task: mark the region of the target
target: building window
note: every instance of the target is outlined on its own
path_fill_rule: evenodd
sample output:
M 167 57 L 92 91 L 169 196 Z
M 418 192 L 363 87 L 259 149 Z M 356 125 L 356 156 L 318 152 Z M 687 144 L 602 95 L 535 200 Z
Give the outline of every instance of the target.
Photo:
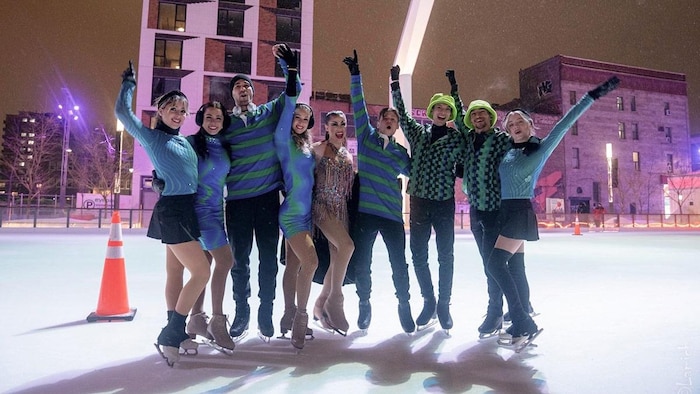
M 664 115 L 669 116 L 671 112 L 670 109 L 670 103 L 668 102 L 664 102 Z
M 158 22 L 158 29 L 185 32 L 186 14 L 186 5 L 182 4 L 176 4 L 164 2 L 159 3 Z
M 251 47 L 244 44 L 228 44 L 225 49 L 225 54 L 224 71 L 226 72 L 251 74 L 251 65 L 252 51 Z
M 600 196 L 600 191 L 601 187 L 600 182 L 593 182 L 592 184 L 592 188 L 593 200 L 599 202 L 601 201 Z
M 641 171 L 640 159 L 639 152 L 634 151 L 633 153 L 632 151 L 632 157 L 635 171 Z
M 571 148 L 573 149 L 572 154 L 573 164 L 573 168 L 578 169 L 580 168 L 579 152 L 579 148 Z
M 300 11 L 301 9 L 301 1 L 299 0 L 277 0 L 277 8 L 284 9 Z
M 238 10 L 218 9 L 217 32 L 218 35 L 238 37 L 243 37 L 244 27 L 244 11 Z
M 635 140 L 639 140 L 639 128 L 638 123 L 633 123 L 632 126 L 632 139 Z
M 668 143 L 672 143 L 672 134 L 671 129 L 670 127 L 666 127 L 665 130 L 665 134 L 666 142 Z
M 622 122 L 618 122 L 618 135 L 620 140 L 622 140 L 626 139 L 626 137 L 625 124 Z
M 297 17 L 286 16 L 282 15 L 276 15 L 276 40 L 282 42 L 301 43 L 301 19 Z
M 571 127 L 571 135 L 578 135 L 578 124 L 576 121 Z
M 161 39 L 155 39 L 154 62 L 154 66 L 168 68 L 177 69 L 181 69 L 182 53 L 182 41 L 175 40 Z
M 623 97 L 619 96 L 618 95 L 616 103 L 618 111 L 623 111 L 624 109 L 624 101 Z
M 153 76 L 152 87 L 151 103 L 155 103 L 156 99 L 160 97 L 168 92 L 175 90 L 180 90 L 181 82 L 179 78 L 173 78 L 159 77 Z
M 285 85 L 281 84 L 274 83 L 270 83 L 269 85 L 268 83 L 268 101 L 271 101 L 279 97 L 285 90 Z
M 577 95 L 576 91 L 571 91 L 570 90 L 569 95 L 570 100 L 569 100 L 571 105 L 575 105 L 577 101 Z
M 667 173 L 669 173 L 669 174 L 674 172 L 673 158 L 673 154 L 667 154 L 666 157 Z
M 630 106 L 630 111 L 635 112 L 636 110 L 636 97 L 634 96 L 631 97 Z
M 619 172 L 618 159 L 613 157 L 612 162 L 612 185 L 613 189 L 618 187 L 619 179 Z
M 218 101 L 222 103 L 229 111 L 236 105 L 232 97 L 231 92 L 229 88 L 229 84 L 230 78 L 212 77 L 209 82 L 209 101 Z

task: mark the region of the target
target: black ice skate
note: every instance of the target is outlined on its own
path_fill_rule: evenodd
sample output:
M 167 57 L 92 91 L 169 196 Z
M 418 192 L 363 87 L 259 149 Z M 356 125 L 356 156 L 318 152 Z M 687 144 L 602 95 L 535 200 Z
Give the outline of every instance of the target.
M 236 309 L 234 319 L 229 331 L 230 335 L 234 341 L 238 342 L 247 336 L 249 326 L 250 312 L 250 308 L 247 302 L 236 303 Z
M 437 307 L 437 316 L 441 326 L 445 333 L 445 334 L 449 336 L 449 331 L 453 326 L 453 321 L 449 310 L 450 302 L 438 302 Z
M 479 338 L 482 339 L 490 338 L 495 336 L 499 333 L 503 326 L 503 317 L 499 315 L 487 314 L 483 323 L 478 327 L 479 334 Z
M 272 320 L 272 302 L 268 303 L 263 303 L 259 306 L 257 319 L 258 323 L 258 335 L 262 341 L 266 343 L 270 343 L 271 339 L 274 335 L 274 328 Z
M 398 306 L 398 311 L 400 323 L 403 329 L 408 335 L 412 335 L 416 329 L 416 325 L 412 317 L 410 306 L 409 302 L 401 302 Z
M 368 299 L 364 301 L 359 301 L 359 312 L 357 324 L 359 329 L 365 334 L 366 334 L 371 321 L 372 316 L 371 305 Z
M 422 331 L 427 329 L 431 327 L 437 323 L 436 302 L 434 298 L 424 298 L 424 305 L 422 310 L 417 319 L 416 318 L 417 331 Z
M 196 355 L 196 349 L 197 345 L 184 331 L 184 329 L 180 331 L 174 328 L 170 324 L 163 328 L 154 345 L 161 356 L 165 359 L 168 366 L 173 367 L 176 362 L 179 362 L 180 358 L 180 349 L 184 344 L 185 354 L 188 354 L 188 350 L 193 345 Z

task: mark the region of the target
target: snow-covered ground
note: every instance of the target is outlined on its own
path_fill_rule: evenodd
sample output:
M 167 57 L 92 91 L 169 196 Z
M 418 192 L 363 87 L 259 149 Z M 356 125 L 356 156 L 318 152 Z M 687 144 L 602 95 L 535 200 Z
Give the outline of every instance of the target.
M 51 229 L 0 229 L 0 306 L 3 334 L 0 338 L 0 391 L 30 393 L 86 393 L 109 392 L 140 393 L 202 392 L 299 393 L 411 393 L 415 392 L 526 393 L 700 393 L 700 319 L 697 314 L 700 297 L 700 232 L 650 232 L 590 233 L 573 237 L 570 232 L 542 233 L 540 242 L 526 244 L 526 261 L 537 325 L 546 329 L 533 347 L 520 354 L 498 347 L 494 339 L 478 341 L 477 329 L 486 307 L 485 279 L 474 241 L 469 234 L 458 234 L 455 246 L 455 274 L 452 310 L 454 325 L 449 338 L 437 326 L 410 337 L 401 332 L 386 251 L 380 239 L 375 245 L 373 269 L 373 322 L 366 337 L 356 331 L 357 301 L 353 285 L 345 287 L 345 310 L 352 327 L 347 338 L 315 330 L 316 337 L 299 353 L 285 340 L 276 339 L 265 345 L 253 331 L 237 347 L 232 357 L 202 346 L 198 356 L 186 357 L 174 368 L 169 369 L 152 345 L 166 319 L 164 303 L 164 247 L 145 237 L 144 230 L 123 230 L 130 307 L 139 309 L 132 322 L 86 323 L 86 316 L 96 309 L 109 230 Z M 411 267 L 411 289 L 414 317 L 419 313 L 422 301 Z M 274 319 L 276 328 L 283 311 L 280 269 Z M 233 313 L 233 302 L 227 294 L 224 310 Z M 434 246 L 431 242 L 431 268 L 436 269 Z M 253 322 L 258 300 L 251 297 Z M 313 285 L 312 303 L 321 286 Z M 257 294 L 257 281 L 253 281 L 252 294 Z

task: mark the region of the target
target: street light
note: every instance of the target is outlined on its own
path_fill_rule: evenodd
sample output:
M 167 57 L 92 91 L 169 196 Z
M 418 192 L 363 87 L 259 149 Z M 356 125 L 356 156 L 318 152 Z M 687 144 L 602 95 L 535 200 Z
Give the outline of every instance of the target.
M 69 143 L 70 143 L 70 118 L 77 121 L 78 117 L 79 106 L 74 105 L 72 109 L 66 109 L 61 105 L 59 103 L 58 107 L 60 111 L 58 118 L 63 121 L 63 137 L 62 146 L 61 169 L 60 185 L 59 208 L 65 208 L 66 190 L 68 166 L 68 155 L 71 151 Z
M 114 197 L 113 201 L 114 203 L 114 209 L 118 211 L 120 208 L 121 179 L 122 177 L 122 166 L 123 142 L 124 126 L 118 119 L 117 121 L 116 130 L 118 134 L 117 147 L 118 152 L 117 157 L 118 162 L 117 167 L 117 171 L 114 185 L 113 189 Z
M 607 162 L 608 180 L 608 192 L 609 212 L 613 212 L 613 193 L 612 170 L 612 143 L 606 143 L 606 148 L 605 150 Z

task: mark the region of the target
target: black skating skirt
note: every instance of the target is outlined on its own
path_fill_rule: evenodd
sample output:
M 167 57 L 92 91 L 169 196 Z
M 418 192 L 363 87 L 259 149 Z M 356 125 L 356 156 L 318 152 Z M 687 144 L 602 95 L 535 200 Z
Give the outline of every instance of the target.
M 192 241 L 197 241 L 200 236 L 200 231 L 194 206 L 196 194 L 188 195 L 166 196 L 161 196 L 155 206 L 149 225 L 147 236 L 156 239 L 160 239 L 163 244 L 177 244 Z
M 534 212 L 530 199 L 513 199 L 511 200 L 502 200 L 498 216 L 499 234 L 507 238 L 531 241 L 535 241 L 539 240 L 538 226 L 536 214 Z

